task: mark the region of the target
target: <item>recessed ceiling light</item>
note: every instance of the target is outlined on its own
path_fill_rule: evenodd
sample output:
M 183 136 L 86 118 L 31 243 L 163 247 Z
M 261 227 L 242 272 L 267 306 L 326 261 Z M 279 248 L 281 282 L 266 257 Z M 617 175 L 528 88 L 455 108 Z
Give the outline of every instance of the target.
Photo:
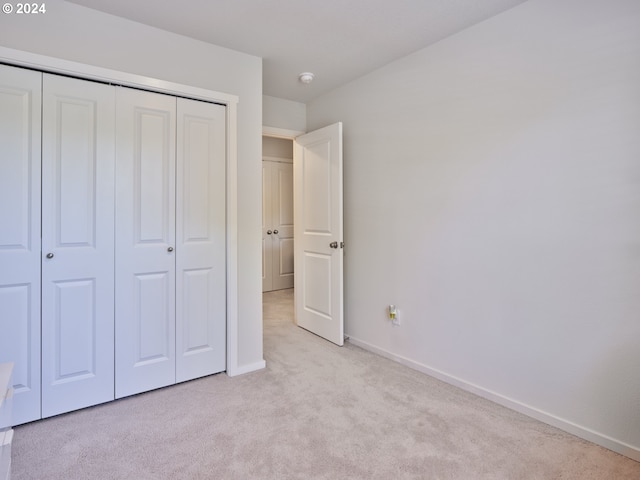
M 299 81 L 303 83 L 308 85 L 312 82 L 314 78 L 314 74 L 310 72 L 304 72 L 299 75 Z

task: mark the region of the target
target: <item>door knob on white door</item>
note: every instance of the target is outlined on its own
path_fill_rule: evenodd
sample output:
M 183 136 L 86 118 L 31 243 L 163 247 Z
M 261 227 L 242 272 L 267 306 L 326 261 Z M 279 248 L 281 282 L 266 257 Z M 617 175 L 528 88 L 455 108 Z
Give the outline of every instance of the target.
M 167 248 L 168 253 L 169 252 L 171 252 L 175 249 L 174 248 L 170 246 L 170 247 Z
M 53 258 L 54 256 L 54 254 L 52 253 L 48 253 L 47 255 L 46 253 L 46 258 L 49 259 Z
M 270 230 L 269 229 L 266 233 L 269 235 L 271 235 L 273 232 Z
M 338 242 L 336 241 L 329 243 L 330 248 L 337 249 L 338 247 Z
M 277 229 L 273 231 L 274 232 L 272 233 L 277 235 L 278 234 L 278 230 Z

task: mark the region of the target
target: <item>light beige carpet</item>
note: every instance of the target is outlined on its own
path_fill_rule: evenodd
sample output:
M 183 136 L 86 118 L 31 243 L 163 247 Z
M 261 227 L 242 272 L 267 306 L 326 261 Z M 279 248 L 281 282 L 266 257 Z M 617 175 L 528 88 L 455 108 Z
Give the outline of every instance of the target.
M 640 480 L 640 463 L 624 457 L 348 344 L 341 349 L 293 325 L 292 290 L 265 294 L 265 354 L 268 369 L 234 378 L 220 374 L 15 428 L 13 480 L 36 479 L 239 479 L 470 479 L 565 479 Z

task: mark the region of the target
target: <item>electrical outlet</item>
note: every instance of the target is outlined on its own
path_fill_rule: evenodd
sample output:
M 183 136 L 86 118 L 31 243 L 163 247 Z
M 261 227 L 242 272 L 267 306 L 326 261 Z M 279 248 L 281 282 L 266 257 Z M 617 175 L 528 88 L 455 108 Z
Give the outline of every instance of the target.
M 397 307 L 392 304 L 388 306 L 388 313 L 393 325 L 399 326 L 400 324 L 400 320 L 399 320 Z

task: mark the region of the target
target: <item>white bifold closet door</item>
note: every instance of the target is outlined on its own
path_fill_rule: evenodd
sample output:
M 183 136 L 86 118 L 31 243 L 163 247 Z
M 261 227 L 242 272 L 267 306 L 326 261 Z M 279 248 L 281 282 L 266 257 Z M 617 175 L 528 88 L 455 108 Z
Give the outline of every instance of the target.
M 175 97 L 123 88 L 118 88 L 116 100 L 117 120 L 116 273 L 116 398 L 122 397 L 175 383 L 175 147 L 176 101 Z
M 176 201 L 177 217 L 176 254 L 177 275 L 176 284 L 176 381 L 180 382 L 210 374 L 221 372 L 226 369 L 226 133 L 226 106 L 177 98 L 177 197 Z
M 23 69 L 0 65 L 0 144 L 2 148 L 0 182 L 0 362 L 13 362 L 13 423 L 18 424 L 32 421 L 41 417 L 40 356 L 40 329 L 41 205 L 41 73 Z
M 42 195 L 42 416 L 46 417 L 114 399 L 114 234 L 114 100 L 115 88 L 107 85 L 45 74 L 43 78 Z
M 23 423 L 225 370 L 226 366 L 226 110 L 225 106 L 0 65 L 0 332 L 0 362 L 14 362 L 14 425 Z
M 225 370 L 226 321 L 225 208 L 226 109 L 222 106 L 119 87 L 117 94 L 116 303 L 116 398 L 122 397 Z

